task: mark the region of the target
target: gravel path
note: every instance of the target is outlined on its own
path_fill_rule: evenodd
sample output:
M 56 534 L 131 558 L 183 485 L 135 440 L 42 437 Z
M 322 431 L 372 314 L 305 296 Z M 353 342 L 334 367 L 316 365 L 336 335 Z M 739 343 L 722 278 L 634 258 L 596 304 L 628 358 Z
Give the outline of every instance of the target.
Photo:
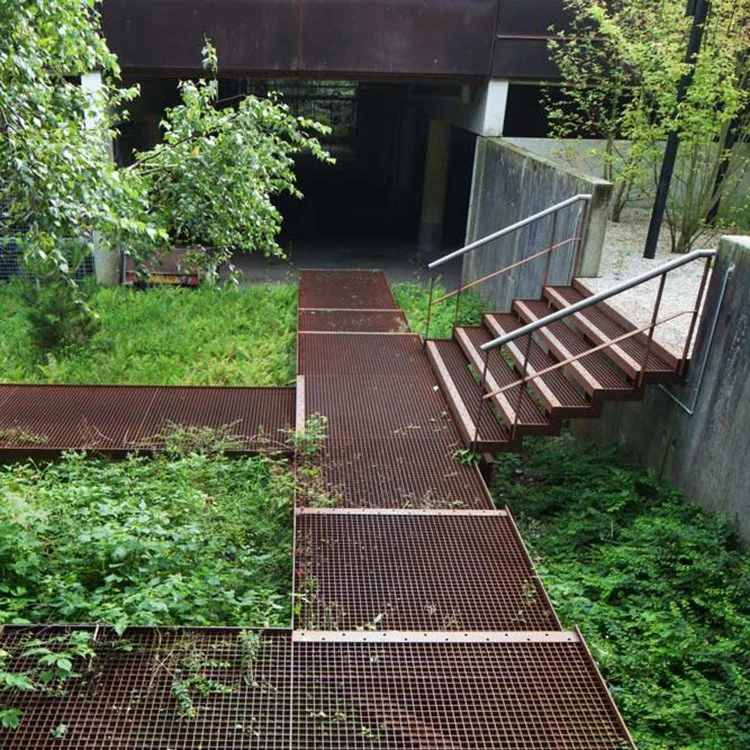
M 641 209 L 625 209 L 619 223 L 609 222 L 603 249 L 599 277 L 585 279 L 585 283 L 593 292 L 599 292 L 677 257 L 670 253 L 668 228 L 664 224 L 655 258 L 651 260 L 642 258 L 650 215 L 648 211 Z M 703 262 L 694 262 L 671 272 L 667 278 L 659 314 L 660 319 L 693 307 L 703 271 Z M 638 326 L 649 325 L 659 284 L 659 278 L 611 298 L 609 303 Z M 655 328 L 655 339 L 677 355 L 681 355 L 691 316 L 684 315 Z M 718 235 L 701 237 L 700 248 L 714 248 L 718 246 Z

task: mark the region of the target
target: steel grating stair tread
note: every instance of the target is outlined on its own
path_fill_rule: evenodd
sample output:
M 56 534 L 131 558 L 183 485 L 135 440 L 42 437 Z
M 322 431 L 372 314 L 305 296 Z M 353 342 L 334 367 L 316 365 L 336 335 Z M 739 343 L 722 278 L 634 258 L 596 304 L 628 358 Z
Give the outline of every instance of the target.
M 426 343 L 426 352 L 435 372 L 436 377 L 449 397 L 448 403 L 462 437 L 467 444 L 477 443 L 477 450 L 495 452 L 507 449 L 510 442 L 509 430 L 496 419 L 488 402 L 484 402 L 480 410 L 478 405 L 484 393 L 482 388 L 469 371 L 467 363 L 458 344 L 452 340 L 431 340 Z M 477 415 L 480 411 L 479 430 L 476 426 Z
M 495 396 L 491 399 L 507 427 L 517 426 L 523 429 L 524 434 L 550 434 L 556 430 L 556 425 L 551 423 L 549 417 L 536 403 L 525 386 L 516 386 Z M 456 327 L 453 335 L 477 374 L 483 373 L 485 356 L 480 347 L 491 340 L 492 336 L 485 327 Z M 493 392 L 519 381 L 519 376 L 503 358 L 501 353 L 496 350 L 489 353 L 485 388 L 487 392 Z
M 594 345 L 601 345 L 637 329 L 634 325 L 624 327 L 606 312 L 612 308 L 595 305 L 580 312 L 571 314 L 570 320 Z M 638 334 L 606 348 L 606 355 L 632 379 L 637 379 L 644 370 L 647 346 L 647 335 Z M 652 342 L 645 371 L 647 377 L 657 375 L 662 382 L 664 374 L 675 375 L 677 360 L 672 356 L 668 362 L 664 358 L 666 353 L 656 342 Z M 555 309 L 561 309 L 582 300 L 591 295 L 572 287 L 545 287 L 544 296 Z
M 639 393 L 627 379 L 613 368 L 599 351 L 566 365 L 565 369 L 574 380 L 598 403 L 607 398 L 614 398 L 623 400 L 637 398 Z M 537 331 L 536 336 L 560 362 L 590 351 L 593 348 L 562 321 L 558 321 Z M 513 304 L 513 310 L 524 323 L 534 322 L 550 314 L 550 309 L 544 301 L 536 300 L 516 300 Z
M 593 413 L 592 405 L 587 399 L 568 379 L 561 368 L 547 373 L 530 381 L 529 386 L 554 418 L 575 417 L 587 416 Z M 509 313 L 492 313 L 483 316 L 483 322 L 493 339 L 519 329 L 523 325 L 518 318 Z M 527 367 L 527 375 L 534 375 L 557 364 L 557 360 L 542 349 L 532 338 Z M 520 377 L 526 354 L 529 339 L 528 335 L 506 344 L 505 350 L 511 358 Z

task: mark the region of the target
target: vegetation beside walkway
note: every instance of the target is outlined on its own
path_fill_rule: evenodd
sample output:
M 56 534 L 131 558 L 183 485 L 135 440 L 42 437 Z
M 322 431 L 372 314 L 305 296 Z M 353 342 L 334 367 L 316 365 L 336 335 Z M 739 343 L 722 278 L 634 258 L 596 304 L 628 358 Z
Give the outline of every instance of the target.
M 13 284 L 0 284 L 0 306 L 4 327 L 0 335 L 0 382 L 20 382 L 102 384 L 234 385 L 255 386 L 288 385 L 294 382 L 296 343 L 296 286 L 292 284 L 262 284 L 240 289 L 185 289 L 159 288 L 137 291 L 124 288 L 100 289 L 94 294 L 91 304 L 100 317 L 99 330 L 89 342 L 40 359 L 33 345 L 18 288 Z
M 565 626 L 579 625 L 639 747 L 643 750 L 742 750 L 750 745 L 750 557 L 722 515 L 709 513 L 684 500 L 678 492 L 631 466 L 617 453 L 563 438 L 525 439 L 522 454 L 501 456 L 493 491 L 497 504 L 510 506 L 537 561 L 538 569 Z
M 17 283 L 0 284 L 0 309 L 4 318 L 0 339 L 0 382 L 104 384 L 282 386 L 294 384 L 296 361 L 296 286 L 292 284 L 258 284 L 238 289 L 190 289 L 156 288 L 140 291 L 123 288 L 97 290 L 90 302 L 100 317 L 97 332 L 90 341 L 54 354 L 41 355 L 35 350 Z M 428 299 L 427 288 L 416 282 L 402 282 L 392 285 L 397 304 L 404 308 L 412 330 L 424 334 Z M 450 338 L 456 308 L 452 299 L 434 306 L 429 335 Z M 468 292 L 461 302 L 461 322 L 480 324 L 482 308 L 480 298 Z M 435 289 L 435 299 L 446 292 L 439 284 Z
M 69 453 L 56 463 L 38 465 L 31 461 L 0 466 L 0 623 L 108 622 L 121 631 L 128 625 L 208 625 L 288 627 L 291 615 L 293 477 L 287 462 L 260 456 L 238 459 L 192 453 L 112 461 Z

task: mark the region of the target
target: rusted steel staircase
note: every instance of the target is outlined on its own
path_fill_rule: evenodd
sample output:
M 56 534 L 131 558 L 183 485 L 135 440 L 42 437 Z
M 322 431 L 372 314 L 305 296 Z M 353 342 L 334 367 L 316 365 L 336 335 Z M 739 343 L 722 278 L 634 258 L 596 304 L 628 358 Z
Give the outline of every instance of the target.
M 454 325 L 452 339 L 426 339 L 425 350 L 466 447 L 482 453 L 495 453 L 515 449 L 522 436 L 555 434 L 565 419 L 598 416 L 605 400 L 639 400 L 647 383 L 667 384 L 680 380 L 687 369 L 689 348 L 703 298 L 713 251 L 695 251 L 595 296 L 585 285 L 585 280 L 572 276 L 578 267 L 585 209 L 581 214 L 577 235 L 562 242 L 555 242 L 555 218 L 560 211 L 590 198 L 581 194 L 433 262 L 431 268 L 458 257 L 531 223 L 552 215 L 552 233 L 549 246 L 433 301 L 431 282 L 430 306 L 455 297 L 457 321 L 461 292 L 531 261 L 546 258 L 539 299 L 514 299 L 508 312 L 485 313 L 480 326 Z M 693 307 L 659 320 L 659 312 L 667 273 L 676 268 L 702 259 L 705 263 L 704 274 Z M 656 278 L 660 280 L 649 325 L 639 328 L 605 301 L 628 289 Z M 654 340 L 654 331 L 659 325 L 682 315 L 692 316 L 681 357 L 677 357 Z M 546 284 L 552 253 L 565 245 L 573 248 L 569 284 L 558 286 Z

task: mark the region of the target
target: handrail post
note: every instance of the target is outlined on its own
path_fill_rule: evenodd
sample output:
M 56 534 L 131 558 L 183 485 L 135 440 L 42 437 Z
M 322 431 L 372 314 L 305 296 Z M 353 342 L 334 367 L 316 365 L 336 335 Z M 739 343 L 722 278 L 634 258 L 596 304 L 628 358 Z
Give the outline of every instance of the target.
M 511 436 L 512 441 L 516 438 L 520 413 L 524 391 L 525 391 L 525 381 L 527 376 L 528 366 L 532 342 L 532 335 L 529 333 L 519 384 L 519 391 L 514 416 L 514 423 L 512 427 Z
M 475 415 L 475 431 L 473 444 L 473 450 L 476 450 L 479 434 L 479 427 L 484 405 L 484 395 L 490 352 L 485 353 L 484 365 L 480 380 L 479 397 L 479 403 Z
M 459 285 L 456 296 L 456 303 L 454 313 L 454 321 L 453 323 L 454 327 L 457 325 L 459 316 L 460 308 L 460 303 L 462 288 L 462 279 L 459 283 Z
M 660 282 L 652 314 L 651 323 L 648 332 L 648 340 L 644 355 L 641 371 L 637 380 L 637 384 L 638 388 L 642 388 L 645 382 L 646 373 L 653 341 L 654 332 L 659 310 L 661 303 L 664 289 L 668 272 L 664 272 L 661 276 Z
M 431 314 L 433 294 L 434 280 L 434 275 L 431 273 L 430 278 L 429 286 L 428 305 L 426 318 L 425 333 L 425 342 L 429 337 L 429 330 L 431 319 Z
M 578 238 L 575 249 L 571 271 L 571 276 L 568 283 L 572 283 L 572 281 L 580 272 L 581 253 L 583 245 L 586 229 L 586 224 L 589 212 L 590 203 L 590 199 L 583 201 L 583 203 L 578 224 Z
M 705 260 L 703 273 L 696 299 L 694 310 L 689 327 L 686 339 L 678 369 L 679 374 L 683 376 L 688 356 L 689 348 L 696 324 L 698 315 L 705 293 L 710 267 L 711 258 L 707 257 Z
M 556 232 L 558 211 L 555 211 L 552 215 L 552 223 L 549 247 L 549 252 L 547 253 L 540 296 L 542 296 L 544 289 L 547 285 L 551 260 L 552 251 L 554 247 Z

